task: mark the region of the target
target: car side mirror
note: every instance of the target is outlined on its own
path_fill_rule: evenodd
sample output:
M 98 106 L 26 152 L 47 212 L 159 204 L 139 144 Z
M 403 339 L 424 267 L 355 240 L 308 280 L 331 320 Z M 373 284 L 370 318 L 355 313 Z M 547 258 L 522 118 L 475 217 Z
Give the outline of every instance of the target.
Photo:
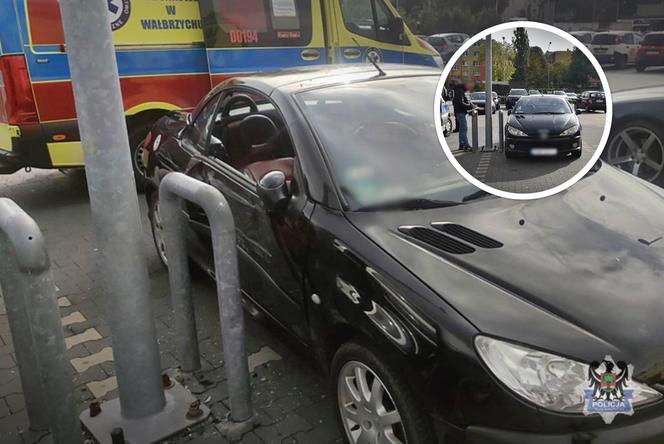
M 508 111 L 507 109 L 507 114 L 510 115 L 512 114 L 512 110 L 510 108 Z
M 257 191 L 265 206 L 268 212 L 272 212 L 284 207 L 285 205 L 291 198 L 286 181 L 286 176 L 282 171 L 274 170 L 268 172 L 260 178 L 257 188 Z
M 226 162 L 227 152 L 224 145 L 222 141 L 213 135 L 211 135 L 209 145 L 209 155 L 213 157 L 221 160 Z

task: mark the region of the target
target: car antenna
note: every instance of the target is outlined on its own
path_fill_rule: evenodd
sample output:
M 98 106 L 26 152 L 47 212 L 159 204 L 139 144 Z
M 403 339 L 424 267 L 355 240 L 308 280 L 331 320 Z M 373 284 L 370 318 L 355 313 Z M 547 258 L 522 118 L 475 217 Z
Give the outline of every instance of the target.
M 379 73 L 379 77 L 387 76 L 386 72 L 379 66 L 376 59 L 370 55 L 366 58 L 376 69 Z M 357 40 L 353 37 L 352 39 L 359 48 L 361 49 L 362 47 Z

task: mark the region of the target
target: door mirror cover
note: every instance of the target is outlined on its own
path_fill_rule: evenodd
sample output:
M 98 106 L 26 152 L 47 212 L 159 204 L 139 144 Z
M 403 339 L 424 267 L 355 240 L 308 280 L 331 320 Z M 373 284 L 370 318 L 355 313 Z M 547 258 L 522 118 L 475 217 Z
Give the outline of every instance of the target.
M 257 191 L 265 206 L 268 212 L 274 212 L 284 207 L 291 198 L 287 183 L 285 174 L 282 171 L 274 170 L 268 172 L 262 176 L 257 185 Z

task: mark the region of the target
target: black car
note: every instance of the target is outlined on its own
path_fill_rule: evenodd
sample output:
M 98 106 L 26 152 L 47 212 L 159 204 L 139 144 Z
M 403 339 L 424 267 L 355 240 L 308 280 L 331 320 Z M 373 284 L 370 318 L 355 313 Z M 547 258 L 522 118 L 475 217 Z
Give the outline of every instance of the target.
M 602 156 L 609 163 L 627 171 L 647 181 L 664 186 L 664 87 L 654 87 L 625 91 L 613 94 L 613 121 L 610 137 Z
M 507 110 L 511 110 L 515 105 L 521 97 L 529 95 L 527 89 L 511 89 L 506 99 L 505 104 Z
M 602 111 L 606 112 L 606 98 L 604 92 L 594 91 L 589 91 L 583 93 L 579 99 L 577 107 L 582 110 L 588 112 Z
M 158 183 L 170 171 L 180 171 L 216 187 L 226 196 L 236 221 L 242 289 L 249 305 L 264 311 L 306 348 L 330 377 L 339 423 L 347 442 L 429 444 L 436 442 L 597 442 L 664 438 L 664 404 L 659 385 L 664 369 L 664 302 L 662 291 L 664 242 L 649 242 L 664 233 L 664 191 L 601 163 L 573 188 L 548 198 L 526 203 L 492 197 L 471 186 L 446 159 L 440 146 L 430 109 L 440 75 L 436 70 L 384 65 L 385 76 L 370 66 L 295 71 L 227 80 L 211 92 L 191 115 L 172 114 L 159 121 L 148 136 L 150 186 L 146 194 L 155 241 L 163 258 Z M 599 416 L 583 416 L 583 397 L 575 388 L 586 386 L 590 363 L 607 355 L 634 364 L 634 416 L 618 416 L 609 428 Z M 204 270 L 212 270 L 209 224 L 200 209 L 189 204 L 189 254 Z M 280 180 L 278 196 L 265 186 L 264 177 Z
M 507 158 L 522 156 L 542 157 L 569 156 L 577 159 L 582 153 L 581 125 L 576 114 L 565 96 L 541 95 L 543 96 L 530 96 L 522 98 L 511 113 L 505 128 L 505 154 Z

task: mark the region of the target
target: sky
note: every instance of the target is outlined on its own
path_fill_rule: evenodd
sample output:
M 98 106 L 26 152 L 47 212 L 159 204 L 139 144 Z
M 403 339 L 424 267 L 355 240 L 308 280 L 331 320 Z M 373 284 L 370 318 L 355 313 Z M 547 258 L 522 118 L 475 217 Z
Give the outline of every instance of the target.
M 549 42 L 552 42 L 551 47 L 551 51 L 562 51 L 575 48 L 573 44 L 567 40 L 551 32 L 533 28 L 528 28 L 529 39 L 531 47 L 538 46 L 545 52 L 546 52 Z M 514 33 L 514 29 L 497 32 L 492 35 L 493 39 L 501 42 L 503 37 L 505 37 L 506 42 L 511 42 Z

